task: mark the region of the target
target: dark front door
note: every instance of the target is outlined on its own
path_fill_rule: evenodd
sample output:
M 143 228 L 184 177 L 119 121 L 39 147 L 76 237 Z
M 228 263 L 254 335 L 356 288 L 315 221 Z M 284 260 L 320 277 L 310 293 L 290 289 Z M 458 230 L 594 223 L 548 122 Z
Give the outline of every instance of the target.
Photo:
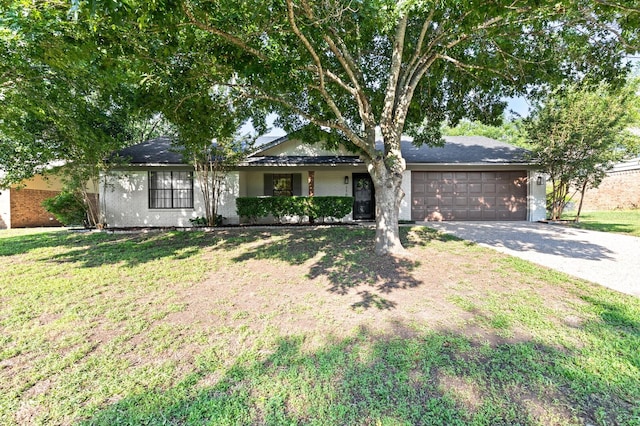
M 374 190 L 373 183 L 369 174 L 367 173 L 360 173 L 352 175 L 354 203 L 353 214 L 354 220 L 372 220 L 375 216 Z

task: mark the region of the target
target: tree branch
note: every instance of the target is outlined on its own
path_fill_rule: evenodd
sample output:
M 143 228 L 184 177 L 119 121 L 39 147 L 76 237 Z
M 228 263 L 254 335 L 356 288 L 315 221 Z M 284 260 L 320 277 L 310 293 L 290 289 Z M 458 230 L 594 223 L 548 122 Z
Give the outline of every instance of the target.
M 395 122 L 393 129 L 389 128 L 395 120 L 393 120 L 396 110 L 396 97 L 399 90 L 398 83 L 402 69 L 402 61 L 404 49 L 405 39 L 408 18 L 408 14 L 406 11 L 397 24 L 392 50 L 391 64 L 389 72 L 389 77 L 386 90 L 381 120 L 381 127 L 384 134 L 390 132 L 397 133 L 399 123 Z M 397 139 L 393 134 L 391 140 Z
M 302 0 L 302 5 L 308 19 L 310 19 L 315 27 L 324 33 L 323 38 L 349 78 L 354 89 L 350 92 L 358 104 L 358 109 L 361 119 L 370 126 L 375 126 L 375 120 L 372 114 L 371 106 L 360 82 L 363 75 L 356 62 L 350 54 L 348 49 L 336 30 L 330 26 L 328 30 L 333 37 L 329 36 L 319 24 L 320 22 L 315 15 L 311 7 L 306 0 Z M 343 87 L 347 87 L 343 81 L 342 83 Z
M 611 7 L 613 8 L 622 10 L 629 13 L 640 13 L 640 8 L 637 8 L 627 7 L 617 3 L 613 3 L 605 0 L 595 0 L 595 2 L 605 6 Z
M 261 100 L 265 100 L 270 102 L 279 104 L 289 109 L 294 113 L 302 117 L 316 125 L 321 127 L 325 127 L 337 130 L 341 132 L 355 145 L 370 157 L 375 159 L 375 151 L 374 147 L 369 147 L 364 140 L 351 129 L 343 120 L 338 122 L 329 120 L 320 119 L 292 103 L 280 97 L 273 96 L 261 91 L 259 93 L 253 94 L 245 93 L 245 96 L 254 99 Z
M 481 70 L 491 72 L 502 77 L 507 80 L 514 81 L 513 77 L 498 70 L 493 68 L 469 64 L 464 63 L 450 56 L 441 54 L 437 54 L 435 59 L 442 59 L 447 61 L 453 64 L 457 67 L 462 69 L 471 70 Z
M 192 24 L 205 31 L 218 36 L 232 44 L 266 62 L 268 58 L 265 54 L 247 44 L 245 41 L 237 37 L 219 29 L 211 26 L 197 19 L 186 3 L 182 3 L 182 8 Z

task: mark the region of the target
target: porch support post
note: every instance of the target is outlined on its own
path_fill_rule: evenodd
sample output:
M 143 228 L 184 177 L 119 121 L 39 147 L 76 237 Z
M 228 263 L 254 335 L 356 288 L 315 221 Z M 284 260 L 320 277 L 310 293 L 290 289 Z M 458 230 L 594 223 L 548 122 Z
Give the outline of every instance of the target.
M 310 197 L 314 196 L 315 174 L 315 172 L 313 171 L 309 171 L 308 174 L 308 193 Z

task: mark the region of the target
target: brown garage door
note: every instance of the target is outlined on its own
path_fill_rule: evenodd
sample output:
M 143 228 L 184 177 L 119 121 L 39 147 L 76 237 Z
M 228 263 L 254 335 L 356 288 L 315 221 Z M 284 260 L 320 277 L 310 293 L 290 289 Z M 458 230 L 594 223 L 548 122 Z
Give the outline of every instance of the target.
M 527 214 L 527 198 L 526 171 L 513 171 L 507 172 L 499 171 L 467 172 L 412 172 L 412 219 L 421 221 L 426 220 L 526 220 Z

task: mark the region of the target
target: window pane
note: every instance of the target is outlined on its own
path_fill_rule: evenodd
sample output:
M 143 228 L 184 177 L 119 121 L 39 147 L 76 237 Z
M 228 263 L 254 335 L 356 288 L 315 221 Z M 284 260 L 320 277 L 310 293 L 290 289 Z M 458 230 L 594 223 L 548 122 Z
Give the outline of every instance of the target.
M 190 189 L 191 185 L 190 172 L 174 172 L 173 177 L 173 189 Z
M 150 208 L 171 208 L 172 206 L 171 202 L 172 202 L 171 191 L 170 189 L 166 190 L 159 189 L 161 190 L 152 190 L 150 193 Z
M 189 208 L 193 207 L 193 194 L 191 190 L 185 190 L 174 190 L 174 194 L 173 201 L 174 208 Z
M 273 174 L 273 196 L 293 196 L 292 174 Z
M 149 184 L 151 189 L 171 189 L 171 172 L 150 172 L 150 182 Z

